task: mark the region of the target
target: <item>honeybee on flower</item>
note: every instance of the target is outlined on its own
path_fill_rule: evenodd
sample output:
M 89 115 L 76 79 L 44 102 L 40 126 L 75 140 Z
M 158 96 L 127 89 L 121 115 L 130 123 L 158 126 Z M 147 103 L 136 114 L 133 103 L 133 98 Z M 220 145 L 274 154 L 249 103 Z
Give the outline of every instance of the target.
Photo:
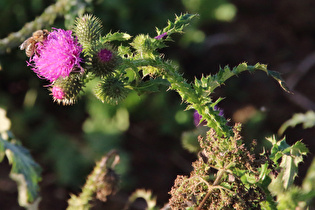
M 27 57 L 31 57 L 37 52 L 37 48 L 36 44 L 38 43 L 42 43 L 47 37 L 49 33 L 49 31 L 45 29 L 41 30 L 38 30 L 33 33 L 32 36 L 25 40 L 20 46 L 20 50 L 24 50 L 25 48 L 25 52 L 27 56 Z

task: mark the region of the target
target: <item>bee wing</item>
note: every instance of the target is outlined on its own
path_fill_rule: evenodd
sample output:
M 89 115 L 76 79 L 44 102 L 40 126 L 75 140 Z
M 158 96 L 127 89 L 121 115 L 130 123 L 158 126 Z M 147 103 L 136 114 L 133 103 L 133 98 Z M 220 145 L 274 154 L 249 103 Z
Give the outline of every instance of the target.
M 26 40 L 19 46 L 20 50 L 24 50 L 27 46 L 29 41 L 27 40 L 29 39 Z

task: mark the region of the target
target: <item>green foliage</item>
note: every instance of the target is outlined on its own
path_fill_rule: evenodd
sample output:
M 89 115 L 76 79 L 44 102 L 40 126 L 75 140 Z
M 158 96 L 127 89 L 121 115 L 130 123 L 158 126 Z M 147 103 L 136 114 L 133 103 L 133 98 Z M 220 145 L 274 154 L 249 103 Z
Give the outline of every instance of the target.
M 305 113 L 297 113 L 293 115 L 291 119 L 288 120 L 284 123 L 283 123 L 278 132 L 280 136 L 281 135 L 282 135 L 288 127 L 294 127 L 298 124 L 302 124 L 304 129 L 310 128 L 315 126 L 315 114 L 313 111 L 309 111 Z
M 245 208 L 282 209 L 294 209 L 297 207 L 305 208 L 315 196 L 311 182 L 313 181 L 313 167 L 311 166 L 302 188 L 293 185 L 294 178 L 297 176 L 298 168 L 298 164 L 303 161 L 303 156 L 307 154 L 308 150 L 304 144 L 299 141 L 291 146 L 286 143 L 285 139 L 278 141 L 273 137 L 267 139 L 273 144 L 269 158 L 266 153 L 262 153 L 258 156 L 251 154 L 252 148 L 248 151 L 245 147 L 239 134 L 239 126 L 234 127 L 234 136 L 227 139 L 217 136 L 212 129 L 208 132 L 207 138 L 199 137 L 200 144 L 202 149 L 199 155 L 199 160 L 193 163 L 194 170 L 190 175 L 190 177 L 178 176 L 170 193 L 172 197 L 169 204 L 175 209 L 181 209 L 184 207 L 191 207 L 195 209 L 228 208 L 244 209 Z M 305 188 L 309 184 L 311 186 Z
M 30 207 L 34 201 L 38 198 L 38 194 L 39 188 L 38 183 L 41 179 L 41 167 L 35 162 L 31 156 L 29 151 L 25 148 L 13 137 L 11 133 L 6 133 L 2 132 L 4 133 L 0 133 L 0 162 L 2 161 L 5 155 L 12 166 L 10 174 L 11 179 L 13 179 L 16 183 L 17 181 L 19 197 L 18 199 L 20 206 L 26 207 Z
M 140 95 L 140 94 L 156 92 L 160 91 L 163 87 L 171 85 L 170 84 L 167 80 L 160 78 L 156 78 L 158 79 L 152 79 L 145 81 L 142 82 L 137 85 L 137 86 L 131 88 L 134 90 Z
M 280 169 L 281 168 L 282 169 L 280 175 L 278 175 L 278 177 L 282 177 L 283 189 L 287 189 L 292 185 L 294 180 L 297 175 L 298 169 L 298 164 L 303 161 L 303 155 L 306 155 L 308 152 L 308 150 L 304 144 L 300 141 L 296 142 L 294 145 L 290 146 L 285 142 L 285 138 L 279 141 L 276 140 L 274 136 L 270 138 L 266 138 L 273 144 L 273 148 L 272 146 L 271 151 L 270 159 L 274 161 L 276 165 L 281 157 Z
M 301 201 L 305 202 L 305 205 L 311 205 L 311 203 L 312 201 L 314 205 L 315 191 L 315 158 L 313 158 L 313 160 L 307 172 L 306 176 L 303 181 L 302 186 L 302 188 L 303 192 L 308 196 L 306 197 L 301 199 Z
M 273 196 L 276 196 L 277 205 L 277 209 L 293 209 L 298 206 L 304 208 L 308 205 L 308 201 L 315 196 L 314 192 L 307 191 L 300 187 L 293 185 L 293 182 L 298 172 L 298 164 L 303 161 L 303 157 L 308 153 L 308 150 L 304 144 L 300 141 L 291 146 L 286 143 L 284 138 L 278 142 L 273 135 L 273 137 L 267 139 L 271 142 L 273 146 L 271 149 L 270 159 L 277 165 L 277 169 L 279 174 L 273 175 L 272 180 L 268 188 Z
M 183 14 L 179 16 L 176 15 L 174 22 L 170 21 L 168 21 L 168 25 L 161 30 L 157 28 L 156 29 L 158 35 L 160 35 L 164 33 L 167 33 L 168 36 L 166 37 L 165 38 L 166 41 L 170 41 L 173 40 L 169 36 L 175 33 L 182 33 L 183 29 L 190 24 L 191 21 L 199 15 L 196 14 Z
M 199 80 L 195 78 L 195 83 L 192 85 L 188 84 L 176 70 L 176 69 L 167 63 L 163 69 L 167 69 L 164 73 L 166 77 L 172 84 L 171 88 L 177 91 L 185 102 L 189 104 L 187 109 L 193 109 L 197 110 L 202 117 L 201 121 L 206 120 L 207 126 L 215 129 L 219 133 L 223 135 L 231 135 L 231 128 L 226 126 L 227 122 L 225 118 L 219 115 L 219 111 L 214 110 L 214 106 L 222 100 L 221 98 L 214 102 L 212 100 L 209 96 L 214 90 L 216 88 L 223 84 L 228 79 L 233 76 L 237 75 L 244 71 L 252 72 L 257 70 L 261 70 L 265 72 L 269 75 L 273 77 L 281 86 L 284 90 L 289 91 L 286 87 L 284 82 L 278 73 L 271 71 L 267 70 L 266 66 L 258 63 L 253 66 L 248 66 L 245 62 L 232 69 L 232 70 L 227 66 L 219 71 L 216 75 L 212 76 L 203 77 Z
M 245 71 L 249 71 L 251 73 L 258 70 L 264 71 L 267 75 L 271 76 L 274 79 L 279 83 L 283 90 L 290 92 L 288 88 L 286 86 L 284 80 L 283 80 L 278 72 L 268 70 L 266 65 L 258 63 L 253 66 L 246 65 L 248 64 L 246 63 L 242 63 L 232 69 L 231 69 L 227 66 L 226 66 L 222 69 L 221 67 L 218 73 L 212 76 L 210 75 L 206 77 L 203 76 L 200 80 L 195 79 L 195 87 L 200 91 L 196 91 L 198 95 L 198 96 L 205 97 L 199 93 L 209 93 L 205 96 L 207 96 L 211 93 L 218 87 L 224 84 L 224 82 L 233 76 L 236 76 L 241 73 Z
M 199 137 L 199 142 L 202 149 L 198 156 L 198 160 L 192 164 L 194 168 L 189 177 L 183 176 L 178 176 L 170 193 L 171 194 L 170 205 L 173 209 L 182 209 L 189 207 L 196 209 L 232 209 L 259 208 L 260 202 L 264 201 L 266 194 L 262 187 L 266 179 L 259 178 L 260 166 L 264 164 L 267 160 L 265 156 L 256 157 L 245 147 L 239 134 L 240 130 L 240 125 L 236 125 L 233 130 L 234 135 L 228 138 L 217 135 L 213 128 L 209 130 L 206 138 Z
M 70 108 L 62 114 L 62 118 L 74 118 L 83 113 L 89 115 L 87 119 L 76 118 L 80 123 L 74 125 L 76 132 L 82 122 L 84 134 L 78 146 L 71 141 L 69 137 L 56 132 L 61 127 L 30 120 L 33 124 L 41 124 L 37 130 L 42 135 L 33 134 L 29 139 L 38 150 L 45 148 L 45 157 L 52 161 L 64 183 L 71 185 L 74 171 L 84 169 L 82 162 L 93 159 L 113 147 L 120 147 L 123 132 L 129 128 L 129 111 L 137 105 L 135 93 L 139 95 L 160 91 L 168 88 L 177 92 L 186 105 L 186 110 L 196 109 L 206 123 L 205 130 L 210 130 L 207 136 L 196 138 L 200 131 L 183 134 L 183 146 L 193 152 L 200 151 L 197 162 L 193 163 L 194 170 L 189 177 L 179 176 L 172 190 L 171 204 L 176 208 L 201 209 L 206 207 L 242 209 L 246 208 L 285 209 L 293 209 L 300 205 L 307 206 L 314 195 L 314 163 L 310 169 L 302 187 L 292 185 L 298 171 L 298 166 L 308 151 L 304 144 L 299 141 L 290 147 L 284 140 L 278 141 L 273 137 L 269 139 L 273 145 L 270 156 L 266 152 L 254 157 L 253 149 L 247 150 L 240 135 L 240 126 L 230 127 L 227 121 L 215 107 L 223 98 L 214 99 L 212 97 L 214 90 L 224 84 L 226 80 L 245 71 L 252 72 L 259 70 L 274 78 L 285 91 L 289 92 L 279 73 L 268 70 L 266 65 L 257 63 L 253 66 L 243 63 L 231 69 L 227 65 L 214 75 L 203 76 L 192 83 L 188 82 L 178 70 L 178 66 L 173 62 L 165 60 L 159 50 L 167 46 L 167 41 L 173 41 L 173 34 L 182 33 L 184 29 L 197 15 L 184 14 L 175 17 L 175 21 L 168 21 L 167 26 L 162 29 L 156 28 L 157 36 L 153 38 L 148 34 L 131 35 L 119 32 L 101 34 L 102 24 L 99 19 L 91 15 L 82 15 L 91 1 L 59 0 L 31 24 L 31 28 L 41 26 L 40 23 L 51 24 L 59 14 L 64 16 L 66 27 L 71 28 L 76 16 L 80 15 L 76 22 L 75 33 L 84 48 L 86 71 L 81 80 L 74 79 L 80 86 L 78 93 L 81 91 L 81 82 L 88 86 L 86 93 L 91 93 L 93 88 L 98 99 L 118 107 L 99 103 L 88 95 L 85 110 L 78 109 L 69 116 Z M 72 195 L 69 201 L 69 209 L 88 209 L 94 196 L 106 202 L 107 196 L 116 192 L 117 176 L 111 169 L 107 167 L 103 158 L 93 170 L 79 196 Z M 5 153 L 12 164 L 12 171 L 23 174 L 21 179 L 33 200 L 37 194 L 39 177 L 38 165 L 31 159 L 29 152 L 12 140 L 8 141 L 0 138 L 0 159 L 3 160 Z M 216 10 L 227 3 L 226 1 L 208 1 L 204 0 L 194 1 L 184 0 L 186 7 L 190 9 L 204 9 L 213 19 Z M 145 198 L 149 209 L 156 209 L 156 200 L 149 191 L 137 190 L 130 198 L 129 202 L 133 202 L 138 197 Z M 101 64 L 97 56 L 101 49 L 109 49 L 114 55 L 113 63 Z M 27 34 L 24 27 L 20 34 L 14 34 L 0 41 L 0 54 L 4 49 L 1 44 L 10 43 L 5 47 L 15 46 L 14 36 L 20 39 Z M 119 12 L 118 16 L 128 18 L 128 7 L 120 1 L 103 2 L 103 4 L 112 4 Z M 29 105 L 28 110 L 24 107 L 29 119 L 44 118 L 43 113 L 48 110 L 35 110 Z M 173 111 L 171 106 L 165 102 L 163 97 L 153 96 L 147 100 L 158 106 L 162 105 L 167 110 Z M 176 135 L 176 130 L 165 121 L 160 124 L 170 135 Z M 157 114 L 154 106 L 150 114 L 143 113 L 143 109 L 137 112 L 144 116 Z M 46 117 L 45 120 L 59 122 L 54 118 Z M 302 121 L 296 120 L 287 126 L 295 125 Z M 60 148 L 64 148 L 63 153 L 56 156 Z M 162 109 L 163 116 L 170 114 Z M 139 28 L 143 29 L 143 25 L 137 23 Z M 57 81 L 53 85 L 61 84 L 63 82 Z M 46 141 L 39 137 L 47 136 Z M 30 125 L 29 130 L 35 130 Z M 76 91 L 71 89 L 71 94 Z M 109 15 L 105 12 L 101 15 Z

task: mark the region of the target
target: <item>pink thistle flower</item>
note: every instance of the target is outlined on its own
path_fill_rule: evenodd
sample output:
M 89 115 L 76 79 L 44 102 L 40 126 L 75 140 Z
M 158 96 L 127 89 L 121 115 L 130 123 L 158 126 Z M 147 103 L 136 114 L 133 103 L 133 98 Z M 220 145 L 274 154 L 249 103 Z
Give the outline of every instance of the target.
M 52 82 L 53 82 L 60 77 L 67 77 L 70 73 L 76 69 L 80 69 L 80 71 L 84 71 L 80 64 L 84 60 L 79 56 L 83 48 L 72 35 L 72 31 L 68 30 L 66 31 L 62 29 L 54 29 L 54 31 L 50 32 L 46 40 L 43 41 L 43 43 L 36 43 L 37 51 L 31 59 L 30 57 L 30 61 L 35 63 L 28 64 L 32 67 L 32 69 L 39 77 L 44 78 Z
M 98 52 L 98 56 L 101 62 L 106 62 L 110 61 L 113 55 L 111 51 L 107 49 L 103 49 Z
M 64 99 L 65 95 L 65 93 L 62 88 L 58 87 L 59 86 L 54 86 L 51 90 L 54 101 L 56 100 L 60 100 Z

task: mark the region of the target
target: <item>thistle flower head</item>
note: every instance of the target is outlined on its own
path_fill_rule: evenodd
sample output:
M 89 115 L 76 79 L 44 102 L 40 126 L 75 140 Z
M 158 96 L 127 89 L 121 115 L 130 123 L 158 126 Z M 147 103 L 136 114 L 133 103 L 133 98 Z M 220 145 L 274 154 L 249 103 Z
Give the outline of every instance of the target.
M 101 49 L 98 53 L 98 57 L 101 62 L 105 63 L 110 61 L 113 55 L 113 54 L 110 50 L 106 49 Z
M 51 90 L 54 101 L 59 100 L 60 100 L 64 99 L 66 95 L 64 91 L 61 87 L 57 86 L 53 86 Z
M 100 49 L 95 52 L 93 56 L 92 61 L 91 71 L 97 76 L 103 77 L 106 76 L 111 75 L 114 71 L 116 67 L 119 63 L 119 57 L 117 54 L 116 50 L 115 50 L 109 45 L 105 45 L 107 46 L 100 47 Z
M 56 80 L 60 77 L 67 77 L 70 73 L 76 69 L 80 69 L 80 71 L 83 71 L 81 64 L 83 60 L 80 56 L 81 51 L 82 53 L 82 48 L 77 41 L 72 35 L 72 31 L 70 30 L 66 31 L 62 29 L 54 29 L 54 31 L 50 32 L 46 40 L 43 41 L 43 43 L 36 43 L 37 52 L 30 60 L 29 66 L 32 66 L 32 69 L 39 77 L 44 78 L 52 82 Z
M 61 103 L 64 105 L 71 105 L 75 103 L 84 85 L 83 84 L 81 74 L 75 73 L 73 73 L 68 76 L 64 78 L 62 77 L 58 78 L 52 85 L 50 89 L 53 100 L 60 104 Z

